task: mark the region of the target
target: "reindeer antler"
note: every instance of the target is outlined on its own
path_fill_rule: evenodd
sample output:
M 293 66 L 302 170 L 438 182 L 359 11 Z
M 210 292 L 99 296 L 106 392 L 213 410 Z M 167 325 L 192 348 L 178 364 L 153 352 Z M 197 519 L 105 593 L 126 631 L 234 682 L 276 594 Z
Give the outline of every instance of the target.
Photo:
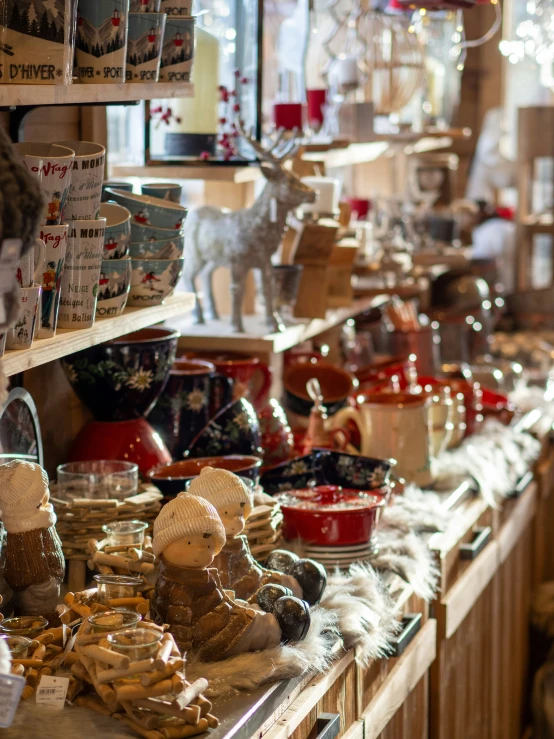
M 295 155 L 302 143 L 302 139 L 297 128 L 293 129 L 291 139 L 281 147 L 281 145 L 286 129 L 280 128 L 275 139 L 267 149 L 264 145 L 255 138 L 252 132 L 246 132 L 241 124 L 240 120 L 235 120 L 235 126 L 240 136 L 249 143 L 259 156 L 261 160 L 269 163 L 274 166 L 280 166 L 287 159 Z

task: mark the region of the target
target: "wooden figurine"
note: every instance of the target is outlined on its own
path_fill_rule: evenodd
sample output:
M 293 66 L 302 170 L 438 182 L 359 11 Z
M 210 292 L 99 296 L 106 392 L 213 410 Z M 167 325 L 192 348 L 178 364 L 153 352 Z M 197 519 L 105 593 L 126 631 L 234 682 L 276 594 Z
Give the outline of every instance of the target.
M 205 661 L 217 661 L 236 654 L 270 648 L 280 644 L 303 639 L 308 631 L 310 620 L 308 605 L 297 598 L 285 597 L 276 602 L 273 613 L 255 610 L 238 603 L 223 589 L 216 570 L 210 567 L 225 544 L 225 530 L 216 510 L 207 500 L 187 493 L 182 493 L 163 508 L 154 523 L 153 551 L 159 559 L 158 577 L 151 603 L 151 616 L 157 624 L 167 623 L 180 648 Z
M 49 483 L 47 474 L 39 465 L 20 460 L 14 460 L 0 467 L 0 515 L 7 533 L 3 555 L 5 580 L 14 593 L 14 603 L 16 612 L 22 615 L 53 615 L 60 598 L 60 587 L 66 569 L 60 541 L 55 527 L 56 516 L 49 500 Z
M 249 515 L 252 511 L 252 502 L 249 490 L 241 478 L 230 471 L 205 467 L 190 485 L 189 492 L 206 499 L 215 507 L 224 526 L 226 535 L 226 542 L 218 556 L 214 560 L 223 587 L 234 591 L 236 597 L 243 600 L 256 601 L 258 592 L 264 585 L 273 584 L 281 585 L 291 590 L 294 596 L 305 599 L 312 605 L 319 601 L 325 587 L 326 579 L 324 570 L 320 573 L 316 571 L 317 583 L 313 583 L 309 590 L 319 592 L 319 596 L 315 602 L 306 597 L 301 583 L 294 576 L 265 568 L 257 563 L 251 553 L 247 537 L 242 535 Z M 315 572 L 310 567 L 310 573 Z
M 269 149 L 241 130 L 241 134 L 254 149 L 261 159 L 260 168 L 268 183 L 252 208 L 231 212 L 222 210 L 213 206 L 203 206 L 190 213 L 186 221 L 184 281 L 187 290 L 196 293 L 195 278 L 200 274 L 203 281 L 203 291 L 208 303 L 203 313 L 200 303 L 196 302 L 196 318 L 199 323 L 204 323 L 204 314 L 211 319 L 218 319 L 212 288 L 211 275 L 218 266 L 229 267 L 231 273 L 232 325 L 234 331 L 243 333 L 242 308 L 246 278 L 250 269 L 258 269 L 261 273 L 267 323 L 270 330 L 278 331 L 278 323 L 274 314 L 273 277 L 271 258 L 278 248 L 285 231 L 288 213 L 303 203 L 315 202 L 316 192 L 300 180 L 295 174 L 284 167 L 285 161 L 295 154 L 300 145 L 300 139 L 293 138 L 285 145 L 281 146 L 282 133 Z

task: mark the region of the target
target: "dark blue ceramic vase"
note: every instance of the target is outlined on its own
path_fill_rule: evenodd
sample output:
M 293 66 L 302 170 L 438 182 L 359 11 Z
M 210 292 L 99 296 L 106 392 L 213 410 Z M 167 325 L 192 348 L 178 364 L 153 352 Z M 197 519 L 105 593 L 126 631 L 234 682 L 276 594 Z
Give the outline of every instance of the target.
M 232 401 L 233 384 L 230 379 L 216 374 L 214 365 L 207 361 L 192 359 L 176 361 L 172 368 L 166 385 L 154 408 L 149 415 L 149 421 L 161 436 L 174 459 L 181 459 L 194 438 L 202 431 L 214 414 Z

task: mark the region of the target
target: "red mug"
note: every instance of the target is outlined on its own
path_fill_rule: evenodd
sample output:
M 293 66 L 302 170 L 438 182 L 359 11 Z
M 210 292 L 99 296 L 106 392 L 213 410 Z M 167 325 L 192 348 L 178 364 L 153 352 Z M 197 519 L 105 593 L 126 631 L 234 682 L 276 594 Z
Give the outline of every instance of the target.
M 235 352 L 185 352 L 184 356 L 188 358 L 203 359 L 209 361 L 215 366 L 218 373 L 227 377 L 233 381 L 233 400 L 244 397 L 254 405 L 258 412 L 262 409 L 268 397 L 272 381 L 271 372 L 268 366 L 255 357 Z M 261 385 L 256 378 L 261 374 Z

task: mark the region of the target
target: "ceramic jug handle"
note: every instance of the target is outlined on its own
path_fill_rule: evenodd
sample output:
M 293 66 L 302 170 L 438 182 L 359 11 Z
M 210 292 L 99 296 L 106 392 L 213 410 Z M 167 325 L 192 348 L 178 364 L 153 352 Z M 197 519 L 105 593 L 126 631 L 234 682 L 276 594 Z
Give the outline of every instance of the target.
M 341 409 L 329 419 L 331 429 L 338 429 L 344 427 L 348 421 L 353 421 L 359 430 L 361 441 L 361 453 L 365 454 L 364 450 L 369 447 L 369 432 L 364 428 L 363 419 L 358 409 L 350 407 Z

